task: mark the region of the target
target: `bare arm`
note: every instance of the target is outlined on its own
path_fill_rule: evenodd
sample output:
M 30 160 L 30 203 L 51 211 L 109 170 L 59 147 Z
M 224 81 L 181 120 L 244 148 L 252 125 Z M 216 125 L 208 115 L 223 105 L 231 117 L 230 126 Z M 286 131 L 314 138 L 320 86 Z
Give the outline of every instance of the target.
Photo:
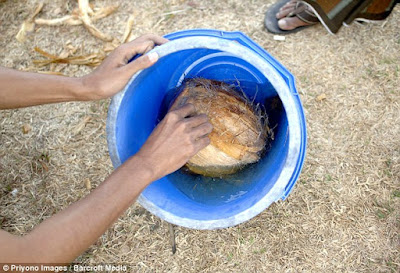
M 154 181 L 178 169 L 184 164 L 195 154 L 209 143 L 207 135 L 211 132 L 212 128 L 205 115 L 193 116 L 195 108 L 191 105 L 187 105 L 179 109 L 170 112 L 156 128 L 138 153 L 129 159 L 90 194 L 59 213 L 44 221 L 28 234 L 21 237 L 12 235 L 4 231 L 0 231 L 0 264 L 5 262 L 32 263 L 68 263 L 72 261 L 98 239 L 104 232 L 136 199 L 144 188 Z M 110 97 L 122 89 L 133 74 L 140 70 L 150 66 L 157 61 L 157 56 L 145 55 L 128 64 L 128 60 L 136 54 L 144 54 L 157 44 L 161 44 L 168 41 L 160 37 L 153 35 L 146 35 L 118 48 L 92 73 L 81 78 L 69 78 L 36 74 L 0 68 L 0 109 L 22 107 L 40 104 L 76 100 L 90 100 Z
M 95 100 L 109 97 L 120 91 L 126 84 L 134 73 L 150 66 L 156 62 L 158 58 L 156 54 L 145 55 L 128 64 L 128 60 L 137 54 L 141 54 L 145 53 L 157 45 L 167 42 L 167 40 L 158 36 L 149 34 L 141 37 L 129 43 L 121 45 L 108 56 L 98 68 L 88 75 L 80 78 L 74 78 L 52 75 L 48 75 L 18 71 L 11 69 L 0 67 L 0 109 L 7 109 L 31 106 L 35 105 L 58 102 L 75 101 Z
M 200 150 L 209 144 L 209 140 L 207 136 L 213 128 L 205 115 L 190 117 L 195 113 L 193 105 L 186 105 L 181 108 L 170 112 L 156 128 L 138 153 L 129 159 L 88 196 L 75 203 L 63 211 L 39 224 L 31 233 L 22 237 L 13 236 L 4 231 L 0 231 L 0 262 L 39 263 L 67 263 L 72 261 L 98 239 L 113 222 L 134 202 L 143 189 L 153 181 L 178 169 Z
M 105 231 L 132 203 L 144 188 L 147 185 L 151 182 L 151 171 L 144 168 L 137 157 L 133 157 L 115 172 L 95 190 L 86 197 L 70 206 L 66 209 L 41 223 L 30 233 L 23 237 L 14 236 L 4 231 L 0 232 L 0 258 L 1 262 L 6 262 L 31 263 L 35 262 L 50 263 L 63 263 L 70 262 L 97 240 Z

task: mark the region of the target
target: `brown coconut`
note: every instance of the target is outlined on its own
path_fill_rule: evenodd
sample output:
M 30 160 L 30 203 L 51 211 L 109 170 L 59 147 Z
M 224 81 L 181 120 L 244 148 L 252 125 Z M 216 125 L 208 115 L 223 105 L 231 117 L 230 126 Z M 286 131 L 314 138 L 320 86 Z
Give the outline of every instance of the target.
M 226 83 L 207 79 L 196 78 L 185 81 L 181 88 L 182 92 L 178 96 L 173 103 L 171 108 L 175 108 L 183 105 L 187 103 L 191 103 L 195 106 L 197 114 L 206 114 L 209 118 L 210 122 L 213 126 L 213 130 L 209 136 L 211 143 L 190 159 L 186 165 L 192 172 L 208 176 L 220 176 L 234 173 L 248 164 L 256 162 L 260 159 L 260 154 L 264 148 L 266 143 L 265 125 L 263 122 L 261 111 L 256 111 L 252 103 L 238 92 L 232 87 Z

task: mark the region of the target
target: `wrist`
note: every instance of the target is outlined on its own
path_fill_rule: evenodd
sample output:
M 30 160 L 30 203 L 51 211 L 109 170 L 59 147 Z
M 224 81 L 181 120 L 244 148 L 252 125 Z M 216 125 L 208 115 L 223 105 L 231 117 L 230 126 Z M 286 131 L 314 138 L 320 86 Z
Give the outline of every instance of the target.
M 92 97 L 91 85 L 86 76 L 84 76 L 82 77 L 76 78 L 77 81 L 76 84 L 77 85 L 76 92 L 77 99 L 80 101 L 87 101 L 94 100 Z
M 69 87 L 69 91 L 72 95 L 75 101 L 86 101 L 90 100 L 89 95 L 90 91 L 86 85 L 84 80 L 83 77 L 72 77 L 74 78 L 69 78 L 70 82 Z
M 75 82 L 74 94 L 78 101 L 89 101 L 103 99 L 94 91 L 99 89 L 96 85 L 96 81 L 94 81 L 90 75 L 87 75 L 82 77 L 76 78 L 74 78 Z
M 145 159 L 139 154 L 136 154 L 127 160 L 124 164 L 128 168 L 130 173 L 135 175 L 136 177 L 140 177 L 140 182 L 144 190 L 145 186 L 146 187 L 155 180 L 157 179 L 156 174 L 154 168 L 150 163 L 149 165 Z

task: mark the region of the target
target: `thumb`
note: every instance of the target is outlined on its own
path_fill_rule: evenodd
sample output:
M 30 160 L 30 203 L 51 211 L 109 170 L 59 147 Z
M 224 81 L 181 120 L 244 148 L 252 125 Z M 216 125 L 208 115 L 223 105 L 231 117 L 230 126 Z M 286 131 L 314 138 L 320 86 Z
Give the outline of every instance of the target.
M 158 54 L 155 52 L 151 52 L 138 58 L 133 61 L 125 66 L 126 70 L 127 70 L 132 74 L 136 73 L 138 71 L 149 67 L 156 63 L 159 58 Z

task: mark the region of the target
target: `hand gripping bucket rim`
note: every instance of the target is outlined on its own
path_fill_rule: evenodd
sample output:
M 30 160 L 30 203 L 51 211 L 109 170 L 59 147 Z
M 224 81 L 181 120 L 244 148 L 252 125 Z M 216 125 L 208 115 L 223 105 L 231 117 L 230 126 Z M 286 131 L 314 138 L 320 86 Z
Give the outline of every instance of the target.
M 178 216 L 157 206 L 142 194 L 138 197 L 138 202 L 146 209 L 162 219 L 174 224 L 195 229 L 213 229 L 230 227 L 249 220 L 280 199 L 284 200 L 290 193 L 300 173 L 305 158 L 306 134 L 305 119 L 300 100 L 294 85 L 294 77 L 272 57 L 243 34 L 239 32 L 224 32 L 212 30 L 192 30 L 173 33 L 166 36 L 172 40 L 161 46 L 156 47 L 150 52 L 156 52 L 160 59 L 170 54 L 189 49 L 211 49 L 229 53 L 247 61 L 267 77 L 279 96 L 287 115 L 288 125 L 288 153 L 282 170 L 274 185 L 268 193 L 251 207 L 235 215 L 225 218 L 209 220 L 197 220 Z M 109 110 L 107 121 L 107 136 L 110 156 L 115 169 L 122 164 L 118 153 L 116 135 L 115 130 L 119 107 L 129 86 L 143 70 L 135 74 L 125 88 L 112 99 Z M 254 43 L 248 46 L 248 41 Z

